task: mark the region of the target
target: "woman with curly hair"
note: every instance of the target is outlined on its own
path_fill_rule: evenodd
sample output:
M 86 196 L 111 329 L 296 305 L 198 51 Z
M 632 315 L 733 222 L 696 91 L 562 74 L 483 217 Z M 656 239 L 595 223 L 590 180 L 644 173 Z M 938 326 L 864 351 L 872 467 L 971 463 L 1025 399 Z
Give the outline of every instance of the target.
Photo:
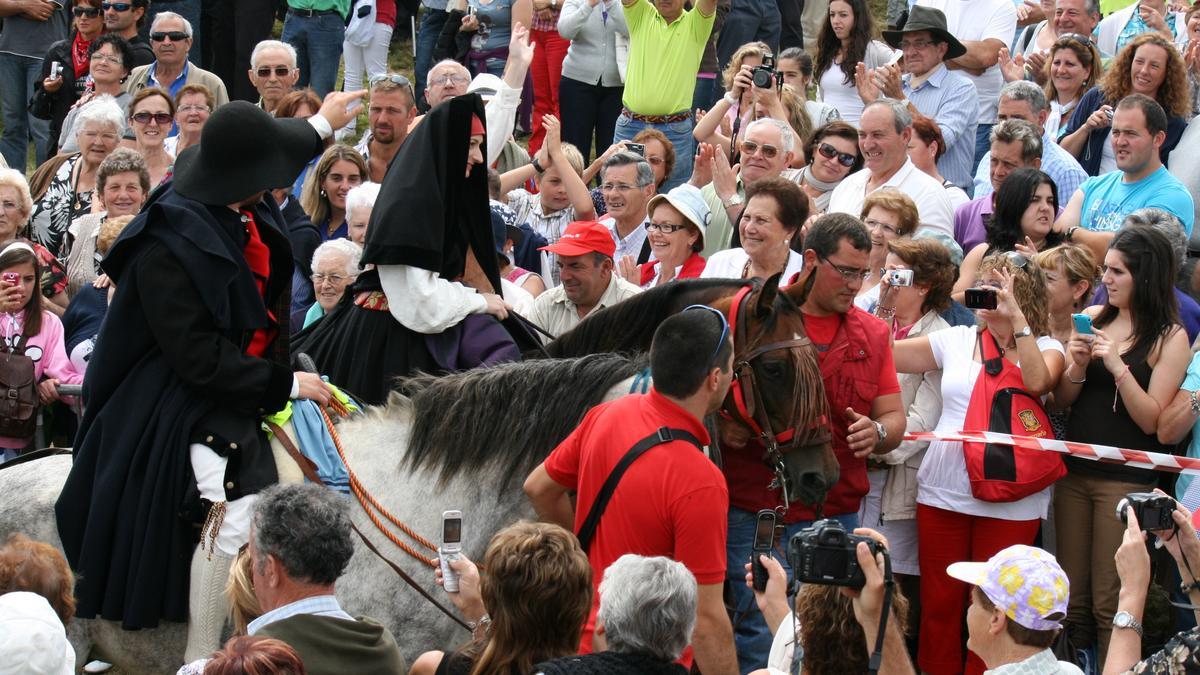
M 871 11 L 864 0 L 832 0 L 829 4 L 828 16 L 819 33 L 814 76 L 820 88 L 821 100 L 837 109 L 844 121 L 857 127 L 865 104 L 859 94 L 855 81 L 855 68 L 863 62 L 868 70 L 882 66 L 894 60 L 895 52 L 878 38 L 878 33 Z
M 1191 89 L 1185 64 L 1179 52 L 1172 43 L 1156 33 L 1145 33 L 1132 40 L 1114 59 L 1096 87 L 1084 94 L 1071 116 L 1060 145 L 1077 158 L 1089 175 L 1097 176 L 1117 169 L 1116 158 L 1109 139 L 1113 113 L 1117 103 L 1130 94 L 1139 93 L 1157 101 L 1167 114 L 1168 124 L 1165 140 L 1160 149 L 1160 158 L 1165 166 L 1171 152 L 1178 143 L 1192 111 Z

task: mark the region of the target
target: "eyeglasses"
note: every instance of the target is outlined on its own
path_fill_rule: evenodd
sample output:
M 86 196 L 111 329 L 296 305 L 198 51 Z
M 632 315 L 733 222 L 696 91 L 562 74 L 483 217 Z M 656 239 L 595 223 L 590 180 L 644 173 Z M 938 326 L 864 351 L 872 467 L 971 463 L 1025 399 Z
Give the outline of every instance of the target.
M 178 107 L 177 111 L 183 113 L 192 112 L 211 112 L 211 108 L 207 105 L 203 104 L 186 104 Z
M 702 310 L 710 312 L 714 314 L 719 318 L 722 328 L 721 336 L 717 342 L 714 350 L 707 363 L 706 370 L 710 369 L 716 365 L 716 360 L 722 349 L 725 345 L 729 335 L 730 327 L 728 322 L 723 313 L 716 309 L 706 305 L 694 304 L 684 308 L 683 311 L 696 310 Z
M 819 260 L 829 265 L 833 268 L 842 276 L 844 281 L 848 283 L 856 280 L 863 281 L 867 279 L 871 273 L 869 269 L 856 268 L 839 265 L 834 263 L 827 258 L 818 255 Z
M 1080 44 L 1087 48 L 1093 47 L 1093 42 L 1086 36 L 1075 33 L 1065 33 L 1058 36 L 1055 43 L 1056 45 L 1063 44 L 1066 42 L 1075 42 Z
M 465 84 L 469 82 L 469 78 L 460 74 L 447 74 L 430 80 L 429 85 L 448 86 L 454 84 Z
M 899 231 L 893 226 L 887 223 L 872 219 L 865 219 L 863 222 L 869 230 L 878 228 L 882 229 L 885 233 L 893 235 L 899 235 Z
M 90 140 L 99 139 L 111 142 L 116 142 L 118 139 L 118 134 L 111 132 L 105 132 L 94 130 L 85 130 L 78 131 L 78 135 L 83 138 Z
M 740 146 L 741 154 L 749 156 L 754 156 L 761 148 L 762 156 L 767 159 L 774 159 L 777 155 L 779 151 L 775 146 L 756 143 L 757 142 L 745 140 L 741 142 Z
M 922 49 L 939 43 L 937 41 L 929 39 L 919 39 L 917 40 L 901 40 L 898 46 L 902 51 L 912 49 Z
M 257 69 L 256 73 L 259 78 L 269 78 L 274 71 L 275 76 L 281 78 L 287 77 L 291 73 L 293 69 L 287 66 L 281 66 L 275 66 L 273 71 L 271 67 L 264 66 Z
M 687 225 L 679 225 L 668 223 L 657 223 L 650 221 L 645 224 L 644 226 L 647 231 L 660 231 L 668 235 L 680 230 L 686 229 Z
M 110 3 L 106 2 L 101 5 L 104 11 L 113 10 L 117 12 L 125 12 L 130 11 L 134 4 L 131 3 Z
M 857 159 L 854 155 L 838 151 L 835 147 L 827 143 L 821 143 L 818 147 L 818 151 L 824 158 L 831 159 L 837 158 L 838 163 L 847 168 L 851 168 L 856 163 Z
M 656 156 L 643 158 L 650 164 L 656 166 L 664 164 L 665 160 L 661 157 Z
M 337 285 L 347 281 L 350 277 L 344 275 L 329 273 L 314 273 L 310 276 L 314 284 L 320 284 L 327 281 L 332 284 Z
M 369 84 L 372 88 L 381 83 L 388 82 L 406 88 L 412 93 L 412 84 L 404 75 L 390 73 L 388 74 L 381 74 L 373 76 L 369 80 Z
M 605 183 L 600 186 L 602 192 L 616 191 L 621 192 L 627 192 L 633 190 L 638 189 L 638 186 L 621 183 Z
M 162 42 L 168 38 L 173 42 L 179 42 L 192 38 L 186 32 L 180 31 L 169 31 L 163 32 L 152 32 L 150 35 L 150 39 L 155 42 Z
M 96 18 L 100 16 L 102 12 L 101 8 L 91 7 L 83 7 L 77 6 L 72 9 L 72 13 L 76 18 L 83 17 Z
M 103 54 L 97 52 L 88 57 L 93 61 L 99 61 L 117 65 L 124 65 L 123 61 L 120 57 Z
M 140 112 L 132 115 L 130 119 L 141 124 L 147 124 L 152 121 L 159 125 L 164 125 L 173 124 L 173 118 L 169 113 L 161 112 L 154 113 L 146 112 Z

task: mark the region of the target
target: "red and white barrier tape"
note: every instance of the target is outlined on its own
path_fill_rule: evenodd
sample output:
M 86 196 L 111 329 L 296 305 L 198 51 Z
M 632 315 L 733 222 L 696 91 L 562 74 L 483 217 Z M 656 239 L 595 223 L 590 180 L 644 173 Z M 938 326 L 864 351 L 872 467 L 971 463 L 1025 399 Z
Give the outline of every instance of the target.
M 1102 445 L 1017 436 L 996 432 L 923 432 L 906 434 L 904 440 L 931 441 L 935 440 L 954 441 L 973 441 L 1003 444 L 1018 447 L 1056 452 L 1090 460 L 1141 468 L 1200 476 L 1200 459 Z

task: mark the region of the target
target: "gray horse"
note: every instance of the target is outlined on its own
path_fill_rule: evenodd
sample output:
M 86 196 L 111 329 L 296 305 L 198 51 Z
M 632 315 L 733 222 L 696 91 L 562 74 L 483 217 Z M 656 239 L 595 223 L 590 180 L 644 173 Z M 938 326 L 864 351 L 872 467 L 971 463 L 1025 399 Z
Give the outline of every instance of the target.
M 463 536 L 466 555 L 479 560 L 492 534 L 513 521 L 534 517 L 519 483 L 568 434 L 592 405 L 628 392 L 631 379 L 645 363 L 624 356 L 605 354 L 573 359 L 531 361 L 437 378 L 421 377 L 407 380 L 385 405 L 338 426 L 350 468 L 382 505 L 431 540 L 439 530 L 442 510 L 458 509 L 464 512 Z M 356 552 L 336 591 L 347 612 L 376 618 L 391 629 L 409 663 L 426 650 L 454 648 L 468 639 L 467 632 L 433 607 L 358 541 Z M 95 657 L 114 663 L 126 673 L 172 673 L 181 665 L 187 631 L 183 624 L 164 623 L 154 630 L 123 631 L 118 622 L 76 619 L 68 629 L 80 663 Z M 53 456 L 0 470 L 0 498 L 6 517 L 0 524 L 0 541 L 13 531 L 61 547 L 52 510 L 70 469 L 70 456 Z M 375 545 L 436 597 L 444 597 L 434 582 L 433 568 L 399 552 L 375 527 L 357 503 L 352 510 L 355 523 Z M 281 469 L 281 475 L 299 472 Z

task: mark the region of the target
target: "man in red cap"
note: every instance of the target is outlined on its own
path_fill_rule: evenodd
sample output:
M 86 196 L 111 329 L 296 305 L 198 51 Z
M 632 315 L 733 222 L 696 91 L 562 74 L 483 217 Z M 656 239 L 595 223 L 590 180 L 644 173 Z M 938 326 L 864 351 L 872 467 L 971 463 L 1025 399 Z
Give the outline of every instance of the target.
M 549 333 L 557 337 L 574 327 L 584 318 L 593 312 L 626 299 L 640 292 L 640 288 L 613 273 L 615 244 L 607 228 L 597 221 L 578 221 L 568 224 L 558 242 L 540 249 L 557 254 L 557 263 L 561 284 L 539 295 L 527 318 Z

